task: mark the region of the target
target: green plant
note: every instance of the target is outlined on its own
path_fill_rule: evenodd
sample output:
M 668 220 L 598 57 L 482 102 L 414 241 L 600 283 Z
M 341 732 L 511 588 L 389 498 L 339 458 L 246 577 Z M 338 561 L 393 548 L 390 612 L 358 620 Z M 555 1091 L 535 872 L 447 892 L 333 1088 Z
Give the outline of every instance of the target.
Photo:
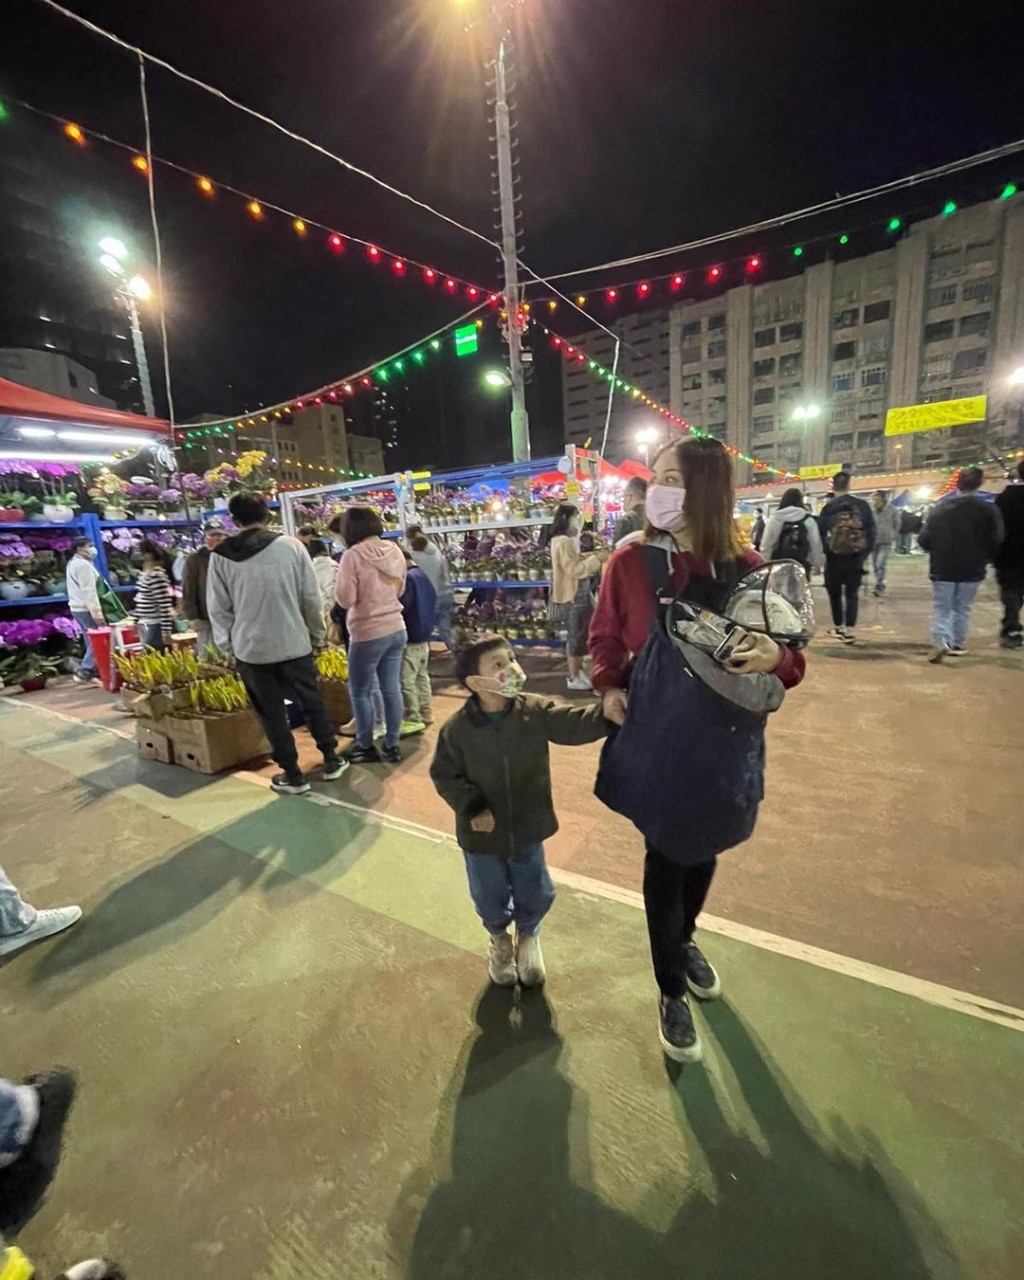
M 61 492 L 49 496 L 47 500 L 48 505 L 77 509 L 79 505 L 78 495 L 74 492 Z
M 25 647 L 17 650 L 6 657 L 0 659 L 0 683 L 7 685 L 15 685 L 27 681 L 58 674 L 62 667 L 63 658 L 46 657 L 33 647 Z

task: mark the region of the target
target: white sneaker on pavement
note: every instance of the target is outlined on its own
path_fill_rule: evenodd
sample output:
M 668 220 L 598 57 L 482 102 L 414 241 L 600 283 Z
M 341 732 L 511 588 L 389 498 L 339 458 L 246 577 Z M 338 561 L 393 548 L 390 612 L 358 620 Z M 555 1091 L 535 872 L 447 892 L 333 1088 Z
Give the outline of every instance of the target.
M 490 948 L 488 960 L 488 970 L 491 981 L 497 986 L 510 987 L 516 985 L 518 980 L 513 937 L 506 931 L 504 934 L 490 935 Z
M 593 687 L 589 678 L 582 674 L 576 677 L 571 677 L 567 679 L 567 689 L 575 691 L 592 691 Z
M 82 912 L 80 907 L 76 905 L 52 909 L 40 910 L 34 923 L 27 929 L 17 934 L 0 936 L 0 955 L 6 955 L 60 932 L 74 924 L 81 918 Z
M 517 959 L 520 983 L 525 987 L 535 987 L 545 984 L 546 972 L 539 935 L 518 935 L 517 944 Z

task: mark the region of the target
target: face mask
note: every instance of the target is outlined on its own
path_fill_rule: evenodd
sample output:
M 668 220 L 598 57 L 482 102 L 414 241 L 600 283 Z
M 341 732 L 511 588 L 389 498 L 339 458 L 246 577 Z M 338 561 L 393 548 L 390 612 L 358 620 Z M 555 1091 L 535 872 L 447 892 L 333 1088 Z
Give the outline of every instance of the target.
M 81 554 L 93 561 L 97 554 L 97 550 L 93 545 L 87 548 L 83 548 Z
M 511 700 L 519 696 L 523 691 L 526 681 L 526 675 L 522 668 L 516 663 L 502 671 L 492 678 L 478 678 L 479 684 L 490 686 L 479 691 L 502 697 Z
M 686 492 L 684 488 L 651 484 L 648 489 L 646 497 L 645 508 L 647 518 L 654 528 L 670 532 L 677 532 L 683 528 L 685 521 L 683 510 Z

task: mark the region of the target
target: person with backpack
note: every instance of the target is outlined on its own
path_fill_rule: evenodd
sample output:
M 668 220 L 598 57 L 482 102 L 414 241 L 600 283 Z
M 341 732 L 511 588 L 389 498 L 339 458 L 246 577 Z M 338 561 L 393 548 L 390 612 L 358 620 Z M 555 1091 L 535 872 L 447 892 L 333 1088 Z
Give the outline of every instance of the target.
M 825 558 L 817 523 L 805 506 L 802 491 L 795 487 L 786 490 L 777 509 L 768 519 L 759 550 L 766 560 L 790 559 L 800 564 L 808 575 L 812 569 L 820 571 L 824 568 Z
M 870 505 L 849 493 L 851 477 L 848 472 L 841 471 L 833 477 L 833 494 L 818 516 L 819 529 L 826 557 L 824 580 L 829 599 L 833 623 L 830 634 L 844 643 L 854 644 L 859 604 L 859 593 L 865 572 L 865 563 L 875 544 L 876 534 L 875 520 Z
M 749 837 L 763 790 L 763 716 L 735 709 L 729 699 L 703 685 L 667 648 L 664 628 L 659 629 L 659 598 L 666 595 L 720 611 L 742 575 L 765 563 L 757 552 L 743 547 L 733 518 L 734 494 L 730 455 L 714 438 L 692 438 L 669 445 L 657 455 L 646 501 L 647 522 L 643 539 L 618 548 L 607 565 L 589 635 L 594 684 L 607 719 L 622 729 L 605 749 L 597 789 L 599 797 L 618 812 L 628 813 L 645 838 L 644 899 L 654 971 L 659 990 L 660 1043 L 668 1058 L 682 1062 L 698 1061 L 703 1054 L 686 993 L 713 1000 L 721 993 L 721 979 L 694 941 L 694 932 L 715 872 L 718 855 Z M 752 632 L 717 671 L 729 684 L 743 676 L 772 676 L 769 685 L 779 693 L 799 683 L 805 671 L 804 654 Z

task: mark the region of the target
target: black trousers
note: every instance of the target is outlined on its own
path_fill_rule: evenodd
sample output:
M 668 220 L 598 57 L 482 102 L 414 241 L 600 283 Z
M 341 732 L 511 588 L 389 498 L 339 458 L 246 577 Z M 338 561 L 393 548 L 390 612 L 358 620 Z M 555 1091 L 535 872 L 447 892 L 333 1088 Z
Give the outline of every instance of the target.
M 834 627 L 856 627 L 859 605 L 859 594 L 864 572 L 864 562 L 860 556 L 837 556 L 827 553 L 824 581 L 830 604 Z
M 685 994 L 684 948 L 693 936 L 697 918 L 704 905 L 717 866 L 717 857 L 692 866 L 681 866 L 659 853 L 648 845 L 645 858 L 643 892 L 654 972 L 659 989 L 666 997 L 677 998 Z
M 997 575 L 1004 612 L 1001 627 L 1001 637 L 1006 638 L 1022 635 L 1021 612 L 1024 607 L 1024 568 L 1011 570 L 998 570 Z
M 285 705 L 285 698 L 293 699 L 302 707 L 308 726 L 317 746 L 325 758 L 336 753 L 338 739 L 319 690 L 314 660 L 311 655 L 283 662 L 267 664 L 253 664 L 237 661 L 237 669 L 270 743 L 273 760 L 287 773 L 298 773 L 298 756 Z

